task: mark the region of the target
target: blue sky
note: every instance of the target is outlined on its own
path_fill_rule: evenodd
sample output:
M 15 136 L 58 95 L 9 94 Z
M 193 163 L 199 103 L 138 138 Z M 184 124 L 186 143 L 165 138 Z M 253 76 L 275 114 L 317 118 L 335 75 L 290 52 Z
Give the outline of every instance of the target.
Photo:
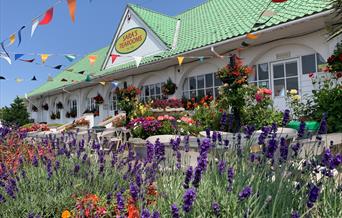
M 72 53 L 83 55 L 108 45 L 111 41 L 125 8 L 128 3 L 137 4 L 156 11 L 170 15 L 175 15 L 188 9 L 204 2 L 206 0 L 95 0 L 81 0 L 77 0 L 76 19 L 75 24 L 72 24 L 67 5 L 66 0 L 55 6 L 53 19 L 49 25 L 38 26 L 32 38 L 30 37 L 31 25 L 31 20 L 37 16 L 44 13 L 50 6 L 54 4 L 57 0 L 0 0 L 0 41 L 8 37 L 22 26 L 26 24 L 26 28 L 22 32 L 22 42 L 20 46 L 17 46 L 18 36 L 14 44 L 6 49 L 11 53 L 22 53 L 26 54 L 30 53 L 65 54 Z M 19 61 L 15 61 L 12 54 L 12 66 L 2 59 L 0 59 L 0 75 L 5 77 L 7 80 L 0 80 L 0 107 L 10 104 L 16 96 L 23 96 L 47 81 L 48 75 L 55 76 L 60 71 L 39 65 L 27 63 Z M 62 56 L 56 55 L 48 58 L 46 65 L 53 66 L 61 64 L 66 66 L 71 64 Z M 29 59 L 36 58 L 40 64 L 40 57 L 27 55 L 23 57 Z M 22 83 L 16 83 L 15 80 L 18 77 L 25 79 Z M 30 81 L 33 76 L 37 76 L 37 81 Z M 8 40 L 5 45 L 9 44 Z

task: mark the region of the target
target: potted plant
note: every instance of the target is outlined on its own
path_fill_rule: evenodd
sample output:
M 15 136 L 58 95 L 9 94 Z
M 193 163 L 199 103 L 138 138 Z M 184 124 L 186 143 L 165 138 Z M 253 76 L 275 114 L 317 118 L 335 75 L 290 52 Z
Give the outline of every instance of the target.
M 57 111 L 55 115 L 57 115 L 55 117 L 57 118 L 55 119 L 60 119 L 61 116 L 60 111 Z
M 51 120 L 55 120 L 56 118 L 56 114 L 52 112 L 50 116 Z
M 172 82 L 171 78 L 169 78 L 165 84 L 163 84 L 162 88 L 161 86 L 162 92 L 165 96 L 172 95 L 174 94 L 177 88 L 176 84 Z
M 104 100 L 102 96 L 100 94 L 96 94 L 98 95 L 93 98 L 94 99 L 96 104 L 103 104 Z
M 63 109 L 63 105 L 62 102 L 58 102 L 56 105 L 57 109 Z
M 34 104 L 32 107 L 32 111 L 35 112 L 39 111 L 38 110 L 38 109 Z
M 138 101 L 137 97 L 141 94 L 141 90 L 133 85 L 126 87 L 126 84 L 125 87 L 120 89 L 121 88 L 116 88 L 115 93 L 117 95 L 118 99 L 118 104 L 120 109 L 126 112 L 126 118 L 128 124 L 129 120 L 132 115 L 135 105 L 139 104 L 138 103 Z
M 71 109 L 70 113 L 70 117 L 75 118 L 77 117 L 77 109 Z
M 41 107 L 46 111 L 50 110 L 49 109 L 49 107 L 47 103 L 46 103 Z
M 66 118 L 70 118 L 71 117 L 70 112 L 66 112 L 65 116 Z

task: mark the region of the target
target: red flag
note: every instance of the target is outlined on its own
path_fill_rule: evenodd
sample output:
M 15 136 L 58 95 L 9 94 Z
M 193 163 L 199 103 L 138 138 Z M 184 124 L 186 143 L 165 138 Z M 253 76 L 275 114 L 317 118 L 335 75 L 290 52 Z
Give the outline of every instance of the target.
M 43 19 L 39 22 L 39 25 L 44 25 L 49 24 L 53 17 L 53 7 L 51 7 L 51 8 L 47 10 L 45 14 Z
M 30 59 L 26 60 L 24 59 L 20 59 L 18 60 L 30 63 L 34 62 L 35 59 Z
M 119 58 L 119 55 L 113 54 L 111 54 L 112 65 L 114 63 L 117 58 L 118 56 Z
M 280 3 L 288 1 L 286 0 L 272 0 L 272 2 L 276 3 Z
M 76 0 L 67 0 L 69 9 L 69 11 L 73 24 L 75 21 L 75 16 L 76 4 Z

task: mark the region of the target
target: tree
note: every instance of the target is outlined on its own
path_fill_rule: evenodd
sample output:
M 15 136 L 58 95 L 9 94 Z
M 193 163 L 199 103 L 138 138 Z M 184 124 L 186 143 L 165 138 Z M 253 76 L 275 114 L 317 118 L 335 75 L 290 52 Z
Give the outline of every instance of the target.
M 17 96 L 14 100 L 10 107 L 6 107 L 2 109 L 2 116 L 1 118 L 5 121 L 12 124 L 16 124 L 21 126 L 25 124 L 29 123 L 29 115 L 28 113 L 25 105 L 23 99 L 22 99 Z

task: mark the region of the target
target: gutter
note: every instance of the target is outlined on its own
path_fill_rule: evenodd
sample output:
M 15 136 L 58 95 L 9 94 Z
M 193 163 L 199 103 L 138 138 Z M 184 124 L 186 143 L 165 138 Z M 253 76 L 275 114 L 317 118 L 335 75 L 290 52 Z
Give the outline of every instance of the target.
M 252 33 L 260 34 L 274 31 L 280 29 L 285 28 L 289 26 L 305 22 L 309 20 L 321 17 L 332 14 L 334 12 L 334 8 L 323 12 L 319 12 L 313 15 L 312 15 L 292 21 L 271 27 L 258 31 Z M 241 40 L 246 38 L 247 31 L 245 34 L 219 42 L 192 50 L 162 59 L 162 61 L 169 60 L 167 59 L 172 59 L 180 55 L 180 54 L 185 55 L 190 53 L 199 51 L 204 50 L 209 48 L 210 49 L 214 48 L 214 46 L 221 46 L 219 45 L 230 43 Z M 57 92 L 60 91 L 65 91 L 65 87 L 66 88 L 70 86 L 64 86 L 54 90 L 52 90 Z M 107 76 L 115 72 L 110 72 L 108 73 L 94 78 L 94 80 L 103 77 Z M 140 66 L 146 66 L 151 65 L 156 63 L 154 62 L 153 62 Z M 42 95 L 37 93 L 36 97 L 37 96 Z M 127 71 L 131 69 L 131 68 L 124 70 Z M 35 95 L 31 97 L 31 98 L 35 96 Z

